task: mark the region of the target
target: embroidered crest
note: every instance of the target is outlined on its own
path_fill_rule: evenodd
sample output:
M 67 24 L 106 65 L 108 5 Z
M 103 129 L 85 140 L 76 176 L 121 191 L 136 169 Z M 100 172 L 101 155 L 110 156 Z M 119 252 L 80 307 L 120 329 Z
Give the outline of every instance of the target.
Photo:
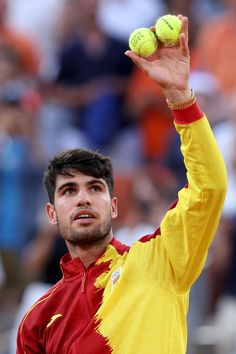
M 119 279 L 121 274 L 121 269 L 122 271 L 121 265 L 116 271 L 112 273 L 111 278 L 113 288 Z

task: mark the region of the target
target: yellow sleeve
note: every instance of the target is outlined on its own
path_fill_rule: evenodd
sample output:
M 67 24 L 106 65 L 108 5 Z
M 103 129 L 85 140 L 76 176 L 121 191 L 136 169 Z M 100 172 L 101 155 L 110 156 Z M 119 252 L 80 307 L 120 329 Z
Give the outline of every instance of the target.
M 175 207 L 167 212 L 161 223 L 161 233 L 158 245 L 165 254 L 166 261 L 164 266 L 169 266 L 171 270 L 165 274 L 172 277 L 172 281 L 179 292 L 187 291 L 199 275 L 204 265 L 209 247 L 217 228 L 221 213 L 226 192 L 227 177 L 225 165 L 218 147 L 209 124 L 205 116 L 194 122 L 186 124 L 175 124 L 177 130 L 180 135 L 181 141 L 181 150 L 184 157 L 184 161 L 187 171 L 188 187 L 181 189 L 178 195 L 178 201 Z

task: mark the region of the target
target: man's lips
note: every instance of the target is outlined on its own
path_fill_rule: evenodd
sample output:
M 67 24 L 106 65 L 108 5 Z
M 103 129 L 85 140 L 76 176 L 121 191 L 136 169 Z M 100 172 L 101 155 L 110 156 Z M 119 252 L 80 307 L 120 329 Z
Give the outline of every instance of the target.
M 92 220 L 96 218 L 96 215 L 94 211 L 90 209 L 79 209 L 73 216 L 73 221 L 77 221 L 81 223 L 88 223 L 92 221 Z

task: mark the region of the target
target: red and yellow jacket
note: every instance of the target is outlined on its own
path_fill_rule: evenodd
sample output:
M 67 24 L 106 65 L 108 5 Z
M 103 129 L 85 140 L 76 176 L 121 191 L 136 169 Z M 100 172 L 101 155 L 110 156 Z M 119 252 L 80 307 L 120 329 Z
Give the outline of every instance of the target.
M 166 214 L 159 229 L 152 235 L 146 236 L 133 244 L 130 248 L 113 239 L 96 262 L 85 269 L 79 258 L 71 259 L 68 253 L 61 259 L 63 278 L 27 312 L 19 327 L 17 343 L 17 354 L 49 353 L 56 354 L 184 354 L 186 350 L 187 333 L 186 326 L 186 318 L 190 288 L 199 275 L 204 265 L 209 247 L 218 225 L 226 190 L 226 175 L 225 166 L 209 125 L 206 118 L 196 104 L 182 111 L 175 111 L 175 126 L 180 135 L 182 143 L 181 148 L 187 170 L 188 186 L 179 191 L 178 200 Z

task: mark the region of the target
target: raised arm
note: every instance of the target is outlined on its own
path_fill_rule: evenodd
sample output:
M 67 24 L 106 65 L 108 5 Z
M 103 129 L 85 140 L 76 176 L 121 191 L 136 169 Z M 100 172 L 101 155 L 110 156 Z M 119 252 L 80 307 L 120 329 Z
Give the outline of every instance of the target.
M 154 271 L 158 267 L 157 277 L 160 282 L 180 292 L 187 291 L 199 275 L 204 265 L 209 247 L 217 228 L 226 192 L 226 172 L 224 163 L 209 124 L 205 116 L 201 111 L 196 102 L 188 82 L 189 72 L 188 27 L 188 21 L 186 17 L 179 16 L 182 21 L 182 30 L 179 44 L 172 47 L 159 47 L 156 53 L 156 57 L 151 61 L 141 58 L 129 51 L 125 53 L 155 82 L 160 86 L 173 113 L 176 130 L 180 134 L 182 151 L 187 172 L 188 185 L 179 192 L 178 200 L 172 209 L 168 211 L 162 221 L 159 236 L 153 238 L 155 242 L 150 243 L 150 249 L 145 239 L 141 241 L 145 243 L 142 248 L 149 251 L 143 253 L 147 264 L 154 266 Z

